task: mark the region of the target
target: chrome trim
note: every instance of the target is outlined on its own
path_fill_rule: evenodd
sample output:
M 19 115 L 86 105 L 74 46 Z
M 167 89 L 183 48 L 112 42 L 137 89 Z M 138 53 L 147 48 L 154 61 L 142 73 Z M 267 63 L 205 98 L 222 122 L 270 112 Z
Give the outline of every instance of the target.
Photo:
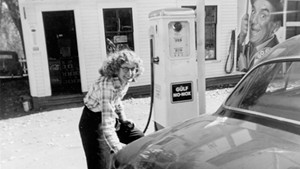
M 281 117 L 270 115 L 263 113 L 258 112 L 244 109 L 233 107 L 227 106 L 224 104 L 222 104 L 223 107 L 228 110 L 236 111 L 249 114 L 254 115 L 263 116 L 261 117 L 266 117 L 274 119 L 281 121 L 292 123 L 299 125 L 300 125 L 300 121 L 289 119 Z

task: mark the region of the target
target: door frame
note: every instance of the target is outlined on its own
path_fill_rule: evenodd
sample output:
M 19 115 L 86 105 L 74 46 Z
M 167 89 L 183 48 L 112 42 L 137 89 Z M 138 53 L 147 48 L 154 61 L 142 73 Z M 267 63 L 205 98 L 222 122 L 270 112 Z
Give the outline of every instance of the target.
M 78 19 L 80 15 L 79 14 L 79 10 L 78 5 L 70 5 L 70 3 L 65 3 L 68 5 L 65 5 L 61 3 L 58 4 L 60 5 L 56 4 L 38 5 L 36 8 L 37 14 L 37 22 L 38 24 L 36 26 L 40 33 L 38 36 L 40 38 L 36 39 L 40 45 L 40 50 L 42 59 L 44 80 L 43 78 L 45 87 L 45 91 L 47 95 L 52 95 L 52 89 L 51 87 L 50 76 L 48 58 L 46 43 L 45 32 L 42 13 L 45 12 L 66 11 L 73 11 L 74 15 L 75 26 L 76 32 L 77 46 L 79 63 L 81 90 L 82 93 L 84 86 L 86 86 L 86 79 L 85 75 L 86 75 L 85 71 L 86 71 L 84 62 L 83 51 L 80 39 L 82 39 L 80 19 Z
M 46 45 L 48 57 L 48 62 L 52 64 L 58 64 L 60 65 L 58 70 L 50 70 L 50 79 L 51 85 L 52 95 L 57 95 L 76 94 L 81 93 L 81 85 L 79 71 L 80 71 L 79 66 L 79 59 L 77 45 L 76 29 L 75 22 L 74 18 L 75 18 L 73 10 L 63 10 L 65 11 L 60 11 L 42 12 L 43 17 L 44 21 L 43 20 L 44 25 L 52 28 L 45 27 L 45 39 L 47 40 Z M 70 50 L 69 56 L 65 57 L 61 55 L 59 51 L 61 50 L 62 44 L 58 42 L 62 40 L 69 40 Z M 70 64 L 70 62 L 74 63 L 70 70 L 65 67 Z M 72 27 L 74 31 L 70 31 L 69 29 L 64 29 L 67 27 Z M 60 82 L 52 82 L 52 80 L 58 78 Z M 50 58 L 56 58 L 54 62 Z M 50 43 L 48 43 L 48 40 L 51 40 Z M 69 24 L 64 26 L 67 22 Z M 63 36 L 58 36 L 61 34 Z M 78 74 L 76 75 L 72 73 Z

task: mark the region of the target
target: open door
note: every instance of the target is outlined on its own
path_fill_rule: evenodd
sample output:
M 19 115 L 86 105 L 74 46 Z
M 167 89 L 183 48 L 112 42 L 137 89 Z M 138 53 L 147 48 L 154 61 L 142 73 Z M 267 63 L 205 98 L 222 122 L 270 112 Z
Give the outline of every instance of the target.
M 44 25 L 47 51 L 49 67 L 51 85 L 52 95 L 81 93 L 81 85 L 79 64 L 77 42 L 75 24 L 74 15 L 74 11 L 56 11 L 52 12 L 42 12 Z

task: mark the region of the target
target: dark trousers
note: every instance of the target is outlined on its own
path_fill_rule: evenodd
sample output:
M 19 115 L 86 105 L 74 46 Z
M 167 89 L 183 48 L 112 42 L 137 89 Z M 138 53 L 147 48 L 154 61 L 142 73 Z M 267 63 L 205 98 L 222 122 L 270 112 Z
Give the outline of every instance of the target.
M 112 155 L 110 148 L 104 136 L 102 131 L 100 130 L 98 126 L 101 125 L 101 112 L 96 113 L 91 111 L 86 107 L 84 107 L 81 118 L 79 124 L 79 129 L 82 142 L 84 150 L 86 157 L 88 169 L 109 169 Z M 119 138 L 121 143 L 127 144 L 131 142 L 144 136 L 144 135 L 140 130 L 135 127 L 133 129 L 129 129 L 121 125 L 120 129 L 116 132 Z

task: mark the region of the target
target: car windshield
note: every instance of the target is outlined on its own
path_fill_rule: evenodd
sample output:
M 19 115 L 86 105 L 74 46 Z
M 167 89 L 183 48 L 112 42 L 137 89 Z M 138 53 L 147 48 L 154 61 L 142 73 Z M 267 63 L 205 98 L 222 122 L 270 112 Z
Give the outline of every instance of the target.
M 233 108 L 237 108 L 241 111 L 246 111 L 255 113 L 259 112 L 269 116 L 269 115 L 294 120 L 300 121 L 300 60 L 295 61 L 290 61 L 280 62 L 276 61 L 261 65 L 251 72 L 236 89 L 227 100 L 225 103 L 226 106 Z

